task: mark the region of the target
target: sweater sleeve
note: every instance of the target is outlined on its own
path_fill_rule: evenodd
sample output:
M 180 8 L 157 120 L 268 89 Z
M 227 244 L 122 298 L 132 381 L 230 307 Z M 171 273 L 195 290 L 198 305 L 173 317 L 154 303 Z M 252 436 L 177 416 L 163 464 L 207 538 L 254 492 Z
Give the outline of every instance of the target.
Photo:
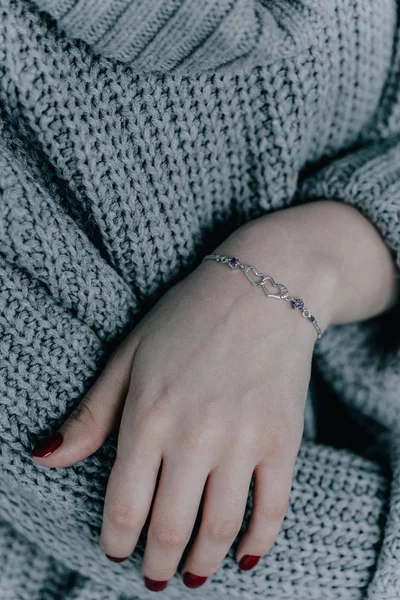
M 379 435 L 390 440 L 391 495 L 384 536 L 376 572 L 370 587 L 368 599 L 387 600 L 398 597 L 400 586 L 398 571 L 400 545 L 398 540 L 400 493 L 400 299 L 391 310 L 366 321 L 330 326 L 315 348 L 314 358 L 325 381 L 356 417 L 361 419 L 364 426 L 380 431 Z M 332 199 L 352 205 L 373 223 L 392 252 L 400 271 L 400 37 L 398 31 L 393 56 L 393 64 L 384 88 L 380 105 L 369 126 L 358 142 L 357 148 L 346 152 L 307 173 L 299 182 L 298 197 L 301 202 L 313 201 L 324 198 Z M 343 281 L 343 293 L 348 285 L 357 285 L 354 281 Z
M 385 243 L 393 250 L 398 265 L 400 269 L 400 133 L 396 132 L 393 136 L 373 142 L 330 163 L 302 181 L 299 188 L 299 198 L 303 201 L 323 199 L 333 199 L 347 203 L 355 207 L 377 227 Z
M 330 326 L 316 347 L 316 356 L 320 362 L 324 375 L 331 383 L 336 392 L 353 407 L 389 430 L 400 434 L 400 402 L 398 393 L 400 377 L 400 297 L 392 310 L 367 321 Z M 391 249 L 400 274 L 400 132 L 395 131 L 393 135 L 370 142 L 355 152 L 351 152 L 335 160 L 303 179 L 298 190 L 299 201 L 306 202 L 321 199 L 332 199 L 352 205 L 374 224 L 386 245 Z M 357 282 L 343 281 L 343 293 L 348 285 L 357 285 Z M 358 394 L 354 394 L 354 389 L 358 389 Z
M 392 472 L 390 501 L 385 531 L 376 571 L 368 591 L 368 600 L 388 600 L 398 597 L 400 586 L 398 567 L 400 556 L 400 546 L 398 536 L 400 517 L 399 511 L 400 499 L 400 299 L 392 310 L 366 321 L 330 326 L 315 347 L 314 358 L 325 381 L 356 417 L 360 419 L 365 427 L 381 430 L 380 435 L 391 438 L 390 467 Z M 325 198 L 334 199 L 350 204 L 356 208 L 377 227 L 384 241 L 392 251 L 397 264 L 400 270 L 400 135 L 395 132 L 392 136 L 372 141 L 355 152 L 351 152 L 305 178 L 300 184 L 299 197 L 304 202 Z M 358 285 L 353 281 L 343 281 L 343 294 L 349 285 Z
M 328 1 L 303 0 L 293 3 L 283 0 L 201 0 L 68 0 L 33 0 L 38 8 L 49 13 L 69 37 L 82 40 L 91 46 L 94 52 L 126 63 L 138 73 L 154 71 L 193 74 L 209 69 L 215 69 L 262 64 L 277 52 L 282 56 L 299 52 L 309 41 L 309 35 L 324 26 L 331 9 Z

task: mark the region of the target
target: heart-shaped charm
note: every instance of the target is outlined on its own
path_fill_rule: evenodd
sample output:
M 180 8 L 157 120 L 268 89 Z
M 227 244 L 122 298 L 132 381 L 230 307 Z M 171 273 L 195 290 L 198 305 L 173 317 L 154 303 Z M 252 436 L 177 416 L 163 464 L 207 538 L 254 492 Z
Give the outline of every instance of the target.
M 246 276 L 252 284 L 252 285 L 257 286 L 261 285 L 261 284 L 265 278 L 265 276 L 259 273 L 255 267 L 251 266 L 247 266 L 244 271 L 244 272 Z M 253 276 L 250 272 L 251 270 L 254 274 Z M 255 279 L 260 277 L 260 280 Z
M 282 292 L 283 291 L 287 291 L 287 287 L 282 284 L 276 283 L 273 278 L 268 276 L 269 277 L 265 277 L 265 281 L 262 285 L 262 287 L 267 297 L 279 299 L 283 299 Z M 269 289 L 268 287 L 268 282 L 270 282 L 272 289 L 273 290 L 274 289 L 279 290 L 278 294 L 272 292 L 270 287 Z
M 267 297 L 282 299 L 281 292 L 282 294 L 282 290 L 286 290 L 286 286 L 282 284 L 276 283 L 274 279 L 270 276 L 266 276 L 259 273 L 255 267 L 251 266 L 247 266 L 244 271 L 246 276 L 252 284 L 252 285 L 257 286 L 261 285 Z M 274 290 L 278 290 L 278 293 L 274 293 L 273 294 Z M 270 287 L 267 285 L 270 284 Z

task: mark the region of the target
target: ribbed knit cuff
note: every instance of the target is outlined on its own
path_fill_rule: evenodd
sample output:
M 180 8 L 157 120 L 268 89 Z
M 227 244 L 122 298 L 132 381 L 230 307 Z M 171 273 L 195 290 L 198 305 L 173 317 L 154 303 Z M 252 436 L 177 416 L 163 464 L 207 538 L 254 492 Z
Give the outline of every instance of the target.
M 194 75 L 209 70 L 222 72 L 262 65 L 278 57 L 296 56 L 318 38 L 319 32 L 325 29 L 334 11 L 334 5 L 329 3 L 320 4 L 314 0 L 303 0 L 293 3 L 288 0 L 275 0 L 267 4 L 262 0 L 31 0 L 41 9 L 58 21 L 58 26 L 71 38 L 82 40 L 92 47 L 94 53 L 125 63 L 137 73 L 164 72 L 173 72 L 185 75 Z
M 334 161 L 314 174 L 307 177 L 299 185 L 298 196 L 302 201 L 322 199 L 332 199 L 341 200 L 355 207 L 377 227 L 386 243 L 396 254 L 397 263 L 400 268 L 400 136 L 368 146 L 356 152 Z
M 126 63 L 134 61 L 136 70 L 151 71 L 170 71 L 185 61 L 191 62 L 192 54 L 199 53 L 200 63 L 204 45 L 209 62 L 212 55 L 212 64 L 217 64 L 236 59 L 252 51 L 260 37 L 262 26 L 254 8 L 254 3 L 246 0 L 135 0 L 35 0 L 40 8 L 48 12 L 58 21 L 61 28 L 72 38 L 79 38 L 92 46 L 94 51 Z M 271 27 L 274 27 L 274 20 L 269 14 Z

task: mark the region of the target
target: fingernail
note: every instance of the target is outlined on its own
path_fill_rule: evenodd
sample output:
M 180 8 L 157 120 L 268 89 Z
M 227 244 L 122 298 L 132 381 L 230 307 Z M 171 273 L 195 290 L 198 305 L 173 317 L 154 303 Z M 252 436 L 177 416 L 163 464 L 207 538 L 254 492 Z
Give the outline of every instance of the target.
M 261 556 L 248 555 L 244 555 L 240 561 L 239 564 L 239 568 L 243 570 L 249 570 L 253 568 L 259 561 L 261 557 Z
M 193 589 L 201 586 L 205 583 L 208 578 L 203 576 L 198 576 L 189 572 L 185 572 L 183 575 L 183 581 L 186 586 Z
M 153 580 L 145 576 L 144 577 L 144 581 L 146 588 L 152 591 L 160 591 L 164 590 L 167 586 L 168 584 L 168 580 L 166 581 L 159 581 Z
M 106 555 L 106 556 L 110 561 L 118 563 L 125 561 L 128 557 L 124 557 L 120 558 L 111 556 L 107 554 Z
M 51 454 L 61 445 L 63 441 L 63 436 L 58 432 L 51 436 L 38 441 L 35 446 L 31 453 L 31 456 L 43 458 L 47 457 Z

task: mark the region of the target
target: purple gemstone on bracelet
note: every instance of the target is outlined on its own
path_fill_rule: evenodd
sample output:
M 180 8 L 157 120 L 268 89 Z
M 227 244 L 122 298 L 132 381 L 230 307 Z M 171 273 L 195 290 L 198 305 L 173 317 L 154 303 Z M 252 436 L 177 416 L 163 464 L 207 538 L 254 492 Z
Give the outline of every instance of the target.
M 305 305 L 303 300 L 301 299 L 296 299 L 293 303 L 293 308 L 297 310 L 299 310 L 303 309 Z
M 238 266 L 240 261 L 239 260 L 237 257 L 232 257 L 229 261 L 228 263 L 231 268 Z

